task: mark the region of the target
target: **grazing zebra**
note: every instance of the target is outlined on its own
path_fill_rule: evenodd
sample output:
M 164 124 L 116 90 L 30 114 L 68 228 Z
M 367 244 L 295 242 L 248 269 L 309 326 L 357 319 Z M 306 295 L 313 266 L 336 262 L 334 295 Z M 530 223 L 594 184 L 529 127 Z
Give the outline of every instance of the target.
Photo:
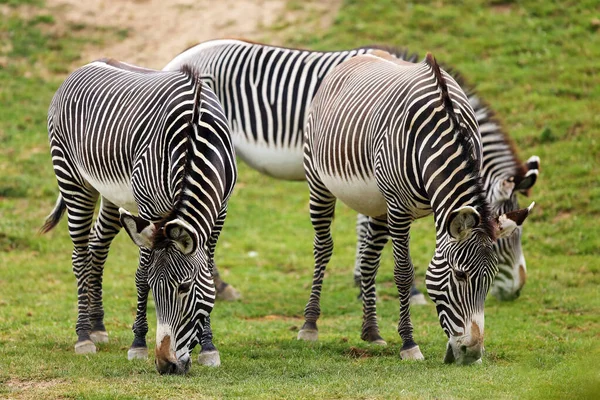
M 237 154 L 249 165 L 258 171 L 279 179 L 298 180 L 305 179 L 303 166 L 302 139 L 307 110 L 311 101 L 325 76 L 342 62 L 354 56 L 370 52 L 377 47 L 359 48 L 346 51 L 320 52 L 271 46 L 239 40 L 212 40 L 195 45 L 174 58 L 164 69 L 177 70 L 186 64 L 190 65 L 218 96 L 230 121 Z M 527 190 L 535 181 L 537 170 L 527 170 L 522 167 L 507 136 L 503 132 L 493 113 L 474 91 L 470 91 L 469 98 L 481 130 L 484 155 L 483 162 L 484 188 L 493 211 L 510 212 L 518 209 L 516 193 Z M 492 291 L 501 298 L 515 298 L 525 281 L 525 261 L 523 256 L 519 231 L 509 238 L 501 239 L 494 245 L 499 257 L 499 273 Z M 358 262 L 361 243 L 366 232 L 367 218 L 359 213 L 357 227 L 358 236 L 355 269 L 355 281 L 360 284 L 360 266 Z M 218 292 L 227 299 L 238 298 L 238 292 L 220 280 L 216 273 L 215 280 Z M 417 62 L 417 55 L 404 50 L 385 47 L 385 50 L 406 61 Z M 505 191 L 496 191 L 489 188 L 512 180 L 516 185 L 512 195 Z M 425 298 L 417 290 L 411 300 Z
M 48 128 L 53 165 L 60 191 L 56 205 L 42 229 L 44 233 L 55 227 L 66 210 L 70 235 L 74 246 L 72 260 L 78 288 L 78 309 L 76 354 L 96 352 L 95 343 L 109 340 L 103 321 L 102 275 L 111 242 L 123 226 L 135 244 L 140 247 L 140 258 L 136 278 L 138 297 L 137 315 L 133 328 L 135 337 L 128 354 L 129 358 L 147 357 L 146 336 L 148 329 L 146 314 L 148 291 L 152 290 L 156 306 L 157 324 L 155 356 L 159 373 L 185 373 L 190 365 L 190 354 L 194 346 L 202 342 L 201 363 L 219 365 L 219 355 L 213 344 L 209 315 L 214 305 L 215 289 L 211 273 L 214 251 L 227 211 L 227 201 L 231 194 L 237 175 L 233 145 L 225 115 L 214 93 L 188 68 L 173 72 L 147 70 L 110 59 L 102 59 L 81 67 L 70 75 L 57 91 L 49 107 Z M 94 226 L 92 221 L 98 197 L 102 198 Z M 132 215 L 128 210 L 137 211 L 139 216 Z
M 424 359 L 413 337 L 409 308 L 409 298 L 414 272 L 409 253 L 409 230 L 413 220 L 433 213 L 436 227 L 436 251 L 427 272 L 426 285 L 430 296 L 436 304 L 441 327 L 449 338 L 445 361 L 467 364 L 480 360 L 483 348 L 484 318 L 484 300 L 497 271 L 497 257 L 493 250 L 493 242 L 497 236 L 509 235 L 527 217 L 528 209 L 493 219 L 484 193 L 480 175 L 482 153 L 476 118 L 467 97 L 450 75 L 442 71 L 429 53 L 423 62 L 416 64 L 400 60 L 383 51 L 374 51 L 370 54 L 355 57 L 341 64 L 325 78 L 314 99 L 308 114 L 305 134 L 304 163 L 310 194 L 310 217 L 315 231 L 314 244 L 315 267 L 310 298 L 304 312 L 305 322 L 298 334 L 298 339 L 317 340 L 318 334 L 316 322 L 320 314 L 320 295 L 326 266 L 332 255 L 333 241 L 330 230 L 337 199 L 370 218 L 360 254 L 364 314 L 362 338 L 366 340 L 380 341 L 374 306 L 374 279 L 384 245 L 391 236 L 395 261 L 394 280 L 399 292 L 400 316 L 398 331 L 404 343 L 400 354 L 403 359 Z

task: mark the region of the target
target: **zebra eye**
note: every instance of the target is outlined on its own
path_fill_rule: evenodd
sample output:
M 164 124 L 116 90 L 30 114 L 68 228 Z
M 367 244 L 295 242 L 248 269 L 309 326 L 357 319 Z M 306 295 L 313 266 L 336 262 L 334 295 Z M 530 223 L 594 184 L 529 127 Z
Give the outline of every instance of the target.
M 464 271 L 455 269 L 453 271 L 456 278 L 461 281 L 466 281 L 468 276 L 468 274 Z
M 192 280 L 190 280 L 180 284 L 178 287 L 178 294 L 182 295 L 188 292 L 189 292 L 190 288 L 191 288 Z

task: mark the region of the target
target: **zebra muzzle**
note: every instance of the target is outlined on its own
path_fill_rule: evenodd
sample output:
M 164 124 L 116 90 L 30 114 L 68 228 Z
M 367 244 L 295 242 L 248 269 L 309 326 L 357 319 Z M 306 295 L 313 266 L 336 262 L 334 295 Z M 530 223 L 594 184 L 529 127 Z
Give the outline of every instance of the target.
M 162 340 L 159 346 L 156 347 L 155 352 L 155 364 L 158 374 L 185 374 L 189 369 L 191 362 L 189 356 L 185 357 L 181 361 L 177 359 L 176 355 L 171 349 L 171 340 L 170 336 L 165 336 Z

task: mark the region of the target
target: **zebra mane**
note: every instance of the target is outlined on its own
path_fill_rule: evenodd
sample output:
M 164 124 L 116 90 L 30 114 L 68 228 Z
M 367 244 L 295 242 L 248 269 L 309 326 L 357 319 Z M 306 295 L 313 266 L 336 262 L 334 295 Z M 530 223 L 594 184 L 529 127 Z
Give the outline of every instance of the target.
M 189 182 L 188 178 L 193 170 L 193 165 L 196 138 L 195 138 L 197 129 L 194 123 L 198 121 L 200 109 L 202 86 L 202 81 L 190 65 L 186 64 L 180 68 L 180 72 L 188 76 L 191 80 L 191 84 L 194 88 L 194 93 L 192 113 L 187 123 L 188 126 L 180 132 L 183 137 L 179 140 L 185 140 L 185 144 L 178 154 L 173 157 L 178 159 L 178 165 L 174 168 L 178 173 L 177 186 L 174 191 L 176 194 L 171 212 L 157 223 L 157 229 L 153 241 L 155 248 L 164 248 L 170 243 L 164 233 L 164 227 L 166 223 L 176 218 L 184 203 L 188 195 L 185 194 Z
M 494 221 L 486 197 L 479 166 L 474 156 L 473 141 L 471 135 L 461 123 L 459 115 L 455 113 L 453 104 L 449 94 L 447 84 L 441 69 L 432 53 L 427 53 L 425 61 L 432 69 L 437 83 L 441 92 L 443 106 L 457 133 L 457 142 L 468 154 L 465 170 L 470 171 L 475 181 L 473 194 L 474 198 L 474 205 L 480 214 L 481 222 L 478 227 L 481 230 L 493 240 L 495 240 L 495 230 Z
M 485 133 L 481 136 L 495 134 L 501 135 L 505 146 L 508 148 L 512 159 L 512 166 L 514 170 L 515 182 L 517 186 L 525 176 L 527 170 L 521 159 L 518 156 L 517 148 L 514 141 L 507 131 L 501 119 L 485 100 L 480 97 L 474 85 L 470 84 L 464 76 L 455 69 L 451 67 L 443 66 L 444 70 L 452 76 L 468 97 L 476 115 L 478 115 L 477 120 L 480 126 L 487 123 L 491 124 L 495 127 L 493 132 Z

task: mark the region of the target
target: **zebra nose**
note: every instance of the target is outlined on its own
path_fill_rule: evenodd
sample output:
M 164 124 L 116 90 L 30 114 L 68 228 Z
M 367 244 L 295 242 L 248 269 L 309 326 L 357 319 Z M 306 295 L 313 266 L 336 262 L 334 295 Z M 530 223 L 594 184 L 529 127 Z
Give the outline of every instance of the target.
M 180 364 L 175 356 L 174 352 L 171 351 L 171 341 L 170 336 L 165 336 L 162 340 L 159 346 L 155 347 L 155 365 L 158 373 L 162 375 L 163 374 L 168 374 L 183 373 L 187 372 L 187 368 L 186 368 Z
M 178 364 L 169 360 L 162 360 L 157 358 L 155 361 L 155 365 L 157 370 L 159 374 L 163 375 L 164 374 L 175 374 L 179 372 Z

